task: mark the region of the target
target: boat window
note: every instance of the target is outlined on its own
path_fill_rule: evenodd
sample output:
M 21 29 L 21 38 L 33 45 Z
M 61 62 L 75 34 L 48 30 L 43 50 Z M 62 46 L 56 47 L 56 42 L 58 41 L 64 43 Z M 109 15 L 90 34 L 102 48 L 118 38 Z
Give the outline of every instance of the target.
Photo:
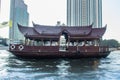
M 50 41 L 45 41 L 44 44 L 46 46 L 50 46 Z
M 52 46 L 57 46 L 58 45 L 56 41 L 52 41 Z

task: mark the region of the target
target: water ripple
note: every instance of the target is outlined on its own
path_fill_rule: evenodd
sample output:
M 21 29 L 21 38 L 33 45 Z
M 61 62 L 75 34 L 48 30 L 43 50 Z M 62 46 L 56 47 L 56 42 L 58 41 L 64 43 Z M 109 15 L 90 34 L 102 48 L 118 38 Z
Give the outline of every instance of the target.
M 111 53 L 107 58 L 97 59 L 44 59 L 38 60 L 32 59 L 34 60 L 26 59 L 20 59 L 16 57 L 10 53 L 6 51 L 2 50 L 0 50 L 0 80 L 62 80 L 60 79 L 65 80 L 119 80 L 120 78 L 120 59 L 120 51 L 116 51 Z

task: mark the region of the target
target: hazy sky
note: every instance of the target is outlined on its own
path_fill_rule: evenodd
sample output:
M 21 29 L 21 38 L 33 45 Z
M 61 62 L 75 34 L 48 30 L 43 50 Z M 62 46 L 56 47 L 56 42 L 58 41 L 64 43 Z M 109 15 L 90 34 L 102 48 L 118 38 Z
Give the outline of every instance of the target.
M 32 26 L 32 21 L 34 21 L 36 23 L 44 25 L 55 25 L 57 21 L 61 21 L 61 23 L 65 23 L 66 25 L 66 0 L 25 0 L 25 2 L 28 6 L 28 11 L 30 15 L 30 26 Z M 107 30 L 104 36 L 104 39 L 115 39 L 119 41 L 120 41 L 120 0 L 102 0 L 103 6 L 103 25 L 104 27 L 106 23 L 107 25 Z M 0 22 L 7 21 L 9 20 L 9 6 L 10 6 L 9 4 L 10 0 L 1 0 L 2 2 L 2 8 L 1 12 L 2 12 L 0 16 Z M 8 33 L 8 28 L 4 28 L 0 29 L 0 36 L 7 37 Z M 4 33 L 6 34 L 3 34 Z

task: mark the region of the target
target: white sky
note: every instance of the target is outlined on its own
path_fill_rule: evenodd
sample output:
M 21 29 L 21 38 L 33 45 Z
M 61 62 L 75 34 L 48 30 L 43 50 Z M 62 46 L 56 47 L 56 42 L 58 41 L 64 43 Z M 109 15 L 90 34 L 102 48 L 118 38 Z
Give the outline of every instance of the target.
M 30 26 L 32 26 L 32 21 L 39 24 L 46 25 L 56 25 L 57 20 L 58 21 L 61 21 L 61 23 L 65 23 L 66 25 L 66 0 L 25 0 L 25 2 L 28 6 L 28 11 L 30 15 Z M 102 0 L 103 6 L 103 27 L 106 23 L 107 25 L 107 30 L 104 36 L 104 39 L 115 39 L 119 41 L 120 43 L 120 0 Z M 7 21 L 9 21 L 9 14 L 10 0 L 0 0 L 2 1 L 2 5 L 0 17 L 0 22 Z M 4 28 L 0 29 L 0 36 L 4 37 L 8 37 L 8 30 L 9 32 L 8 28 Z

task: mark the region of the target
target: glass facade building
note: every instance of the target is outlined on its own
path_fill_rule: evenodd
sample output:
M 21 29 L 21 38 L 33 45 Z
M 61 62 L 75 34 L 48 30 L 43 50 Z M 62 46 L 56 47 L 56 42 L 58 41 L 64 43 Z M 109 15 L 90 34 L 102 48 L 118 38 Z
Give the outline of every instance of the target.
M 0 1 L 0 14 L 1 12 L 1 0 Z
M 102 0 L 67 0 L 67 25 L 70 26 L 84 26 L 89 25 L 93 23 L 93 27 L 102 27 Z
M 1 15 L 1 0 L 0 1 L 0 17 Z
M 24 37 L 23 36 L 18 29 L 17 23 L 18 24 L 19 24 L 23 25 L 28 26 L 29 22 L 29 13 L 27 11 L 27 6 L 24 2 L 23 0 L 11 0 L 10 5 L 10 21 L 12 22 L 12 26 L 10 27 L 9 36 L 10 40 L 15 41 L 24 40 Z

